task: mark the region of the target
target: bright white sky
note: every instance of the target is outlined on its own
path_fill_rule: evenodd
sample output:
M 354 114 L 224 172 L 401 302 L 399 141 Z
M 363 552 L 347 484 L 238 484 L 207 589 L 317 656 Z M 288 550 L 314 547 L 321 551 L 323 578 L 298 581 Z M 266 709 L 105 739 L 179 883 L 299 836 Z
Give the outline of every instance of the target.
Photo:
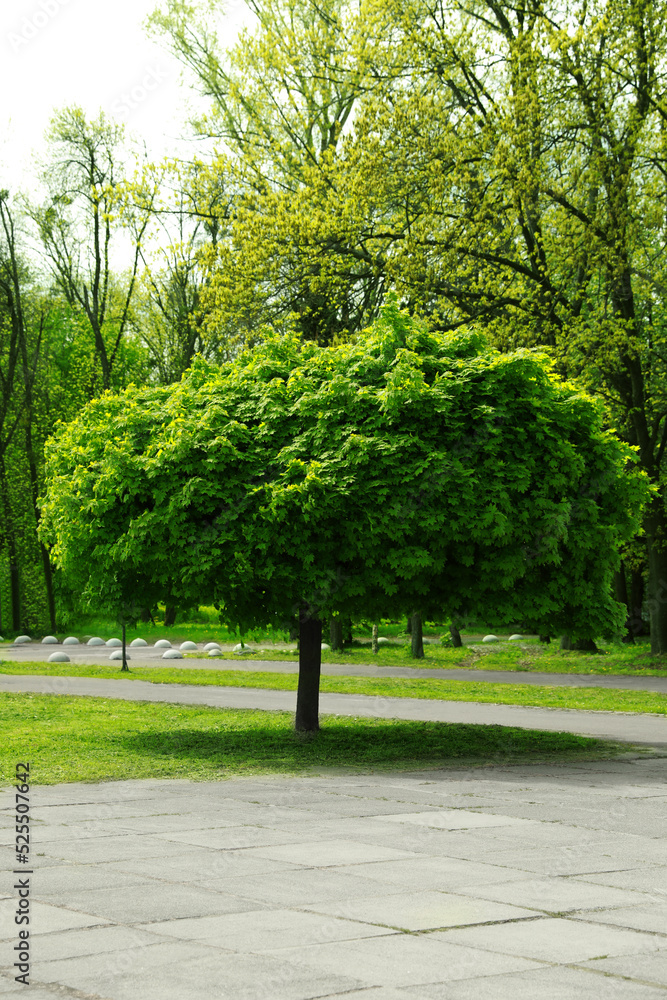
M 35 151 L 41 150 L 43 137 L 53 110 L 68 104 L 79 104 L 94 118 L 101 109 L 125 123 L 128 129 L 146 141 L 150 155 L 157 160 L 166 154 L 185 151 L 176 140 L 185 133 L 189 107 L 195 107 L 198 97 L 182 79 L 181 66 L 161 45 L 148 40 L 142 24 L 156 4 L 154 0 L 7 0 L 0 7 L 0 188 L 31 189 Z M 218 34 L 222 44 L 232 46 L 241 23 L 249 16 L 242 0 L 229 0 Z

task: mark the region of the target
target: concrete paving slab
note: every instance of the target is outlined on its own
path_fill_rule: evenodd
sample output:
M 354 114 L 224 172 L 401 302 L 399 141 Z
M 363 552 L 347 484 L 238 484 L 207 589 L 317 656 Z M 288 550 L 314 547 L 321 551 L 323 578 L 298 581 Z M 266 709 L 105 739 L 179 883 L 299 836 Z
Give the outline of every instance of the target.
M 462 810 L 450 810 L 445 809 L 436 811 L 413 813 L 408 812 L 396 815 L 384 815 L 381 820 L 388 822 L 408 823 L 447 830 L 462 829 L 469 829 L 483 827 L 522 827 L 526 836 L 530 836 L 531 821 L 507 816 L 479 813 Z
M 157 837 L 126 834 L 122 836 L 113 835 L 101 837 L 81 838 L 72 838 L 61 841 L 53 841 L 44 845 L 45 851 L 50 857 L 60 859 L 60 864 L 64 859 L 84 863 L 106 862 L 131 857 L 163 857 L 167 855 L 177 856 L 183 852 L 183 846 L 158 839 Z
M 667 893 L 667 865 L 644 868 L 634 864 L 622 870 L 587 874 L 575 879 L 577 881 L 621 888 L 636 889 L 640 891 L 658 894 L 664 897 Z
M 436 939 L 435 935 L 392 935 L 356 941 L 282 950 L 279 954 L 285 959 L 329 971 L 342 970 L 361 981 L 359 985 L 396 987 L 470 978 L 472 976 L 491 975 L 534 968 L 538 964 L 522 957 L 497 954 L 491 952 L 444 942 Z
M 106 925 L 78 930 L 64 931 L 45 935 L 41 938 L 36 952 L 40 962 L 88 956 L 92 958 L 111 952 L 125 953 L 134 948 L 164 943 L 162 937 L 139 928 L 111 925 Z
M 290 872 L 289 877 L 278 875 L 247 876 L 212 880 L 207 883 L 211 890 L 230 894 L 276 906 L 308 907 L 312 904 L 352 900 L 358 898 L 368 899 L 387 894 L 388 886 L 372 882 L 365 878 L 343 873 L 338 868 L 325 869 L 298 869 Z
M 619 957 L 605 956 L 585 963 L 584 967 L 599 972 L 611 973 L 618 976 L 626 976 L 644 981 L 650 984 L 667 988 L 667 948 L 650 954 L 642 955 L 640 965 L 627 956 Z
M 342 865 L 354 865 L 366 862 L 394 860 L 411 856 L 409 852 L 374 846 L 340 839 L 326 842 L 307 842 L 296 845 L 289 845 L 251 849 L 245 852 L 247 856 L 268 858 L 272 860 L 287 861 L 305 867 L 324 867 Z
M 85 959 L 50 964 L 48 973 L 50 981 L 72 984 L 74 988 L 110 1000 L 220 1000 L 259 1000 L 266 997 L 272 1000 L 309 1000 L 348 993 L 362 984 L 342 972 L 329 972 L 291 963 L 279 956 L 236 954 L 192 943 L 172 942 L 161 946 L 152 946 L 139 951 L 133 964 L 118 972 L 104 966 L 95 970 Z
M 643 964 L 645 955 L 664 947 L 665 939 L 657 935 L 598 925 L 578 920 L 544 917 L 532 921 L 434 932 L 432 936 L 445 942 L 543 961 L 562 963 L 581 963 L 604 954 L 612 956 L 635 955 L 641 954 Z
M 111 921 L 130 923 L 143 923 L 187 917 L 196 917 L 213 914 L 238 913 L 255 908 L 255 904 L 235 896 L 227 896 L 220 893 L 204 891 L 195 886 L 187 886 L 163 882 L 159 885 L 133 886 L 83 892 L 67 892 L 62 895 L 68 908 L 93 914 Z
M 477 898 L 492 900 L 552 913 L 563 913 L 571 911 L 591 911 L 595 908 L 616 907 L 640 907 L 651 902 L 652 898 L 649 894 L 594 885 L 570 878 L 527 878 L 489 885 L 465 885 L 460 887 L 460 893 Z M 647 927 L 638 929 L 655 930 L 660 928 Z M 604 910 L 614 914 L 617 910 Z M 590 915 L 586 919 L 597 919 Z M 667 916 L 664 924 L 667 928 Z
M 468 899 L 464 897 L 437 891 L 422 891 L 410 893 L 396 893 L 333 904 L 311 904 L 305 908 L 319 913 L 380 926 L 398 928 L 407 931 L 422 931 L 500 921 L 519 920 L 523 918 L 534 919 L 535 911 L 511 905 Z
M 577 914 L 580 919 L 644 931 L 658 933 L 665 936 L 665 948 L 667 948 L 667 900 L 651 897 L 647 895 L 644 902 L 638 905 L 613 909 L 599 909 L 593 912 L 583 911 Z
M 38 878 L 33 881 L 32 889 L 33 897 L 39 899 L 49 896 L 57 896 L 65 892 L 100 890 L 131 886 L 135 887 L 150 884 L 150 880 L 138 874 L 112 871 L 98 865 L 64 865 L 47 868 L 42 867 L 42 857 L 37 863 Z
M 307 830 L 302 834 L 273 829 L 269 827 L 249 826 L 228 827 L 223 829 L 169 833 L 159 835 L 161 839 L 187 846 L 191 845 L 204 847 L 216 850 L 228 850 L 259 846 L 272 846 L 288 844 L 298 844 L 312 839 Z
M 465 885 L 486 885 L 498 882 L 506 882 L 511 879 L 523 880 L 527 877 L 523 870 L 435 855 L 431 857 L 367 864 L 354 865 L 354 876 L 362 877 L 379 884 L 424 890 L 435 889 L 442 891 L 451 891 Z
M 201 860 L 196 848 L 187 852 L 187 856 L 175 858 L 171 855 L 168 865 L 164 858 L 134 859 L 113 863 L 108 866 L 111 870 L 133 872 L 149 878 L 174 882 L 207 884 L 215 879 L 261 874 L 278 874 L 294 871 L 298 866 L 289 862 L 276 860 L 267 857 L 250 855 L 249 851 L 239 850 L 202 852 L 207 854 L 205 861 Z
M 305 913 L 288 909 L 258 910 L 222 916 L 203 917 L 195 919 L 179 919 L 144 924 L 143 929 L 153 933 L 181 939 L 213 944 L 235 952 L 253 952 L 295 947 L 305 947 L 335 941 L 344 941 L 390 935 L 392 931 L 349 919 L 338 919 L 332 916 L 313 913 Z
M 473 979 L 466 982 L 429 985 L 414 989 L 407 986 L 403 1000 L 408 997 L 412 1000 L 539 1000 L 599 1000 L 662 1000 L 665 995 L 662 990 L 624 979 L 598 975 L 586 970 L 551 967 L 546 969 Z
M 109 923 L 107 919 L 99 915 L 94 915 L 86 913 L 79 913 L 60 907 L 31 900 L 30 912 L 31 922 L 31 935 L 41 935 L 53 932 L 93 926 Z M 13 898 L 0 902 L 0 940 L 14 940 L 17 933 L 17 927 L 14 921 L 17 901 Z

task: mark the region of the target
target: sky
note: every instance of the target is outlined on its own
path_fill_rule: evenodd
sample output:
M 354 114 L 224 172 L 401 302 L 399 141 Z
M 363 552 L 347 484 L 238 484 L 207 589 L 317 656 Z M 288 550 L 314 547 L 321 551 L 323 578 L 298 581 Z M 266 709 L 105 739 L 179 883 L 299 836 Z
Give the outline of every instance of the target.
M 146 142 L 150 157 L 157 159 L 168 153 L 183 154 L 185 148 L 178 138 L 185 134 L 188 111 L 202 106 L 175 58 L 160 44 L 149 40 L 141 24 L 157 4 L 155 0 L 7 0 L 0 7 L 0 188 L 32 190 L 37 156 L 43 148 L 43 136 L 54 110 L 69 104 L 78 104 L 93 118 L 103 109 Z M 232 45 L 247 14 L 242 0 L 229 0 L 217 28 L 221 43 Z

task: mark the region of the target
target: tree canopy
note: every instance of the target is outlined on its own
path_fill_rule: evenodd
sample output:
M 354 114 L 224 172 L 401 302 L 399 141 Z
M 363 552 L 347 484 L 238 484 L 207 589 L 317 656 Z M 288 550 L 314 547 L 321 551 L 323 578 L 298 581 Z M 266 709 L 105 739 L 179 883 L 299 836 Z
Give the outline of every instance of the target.
M 436 334 L 390 305 L 376 325 L 353 342 L 329 348 L 280 336 L 218 369 L 198 360 L 177 385 L 129 390 L 93 400 L 72 423 L 62 426 L 47 447 L 47 494 L 42 506 L 42 532 L 65 576 L 109 606 L 138 597 L 217 602 L 227 622 L 244 625 L 283 621 L 297 612 L 315 621 L 324 614 L 389 614 L 415 610 L 522 622 L 526 627 L 588 639 L 620 629 L 625 611 L 610 595 L 619 545 L 636 531 L 640 509 L 649 494 L 645 476 L 633 469 L 633 453 L 605 428 L 602 409 L 592 398 L 554 376 L 547 357 L 527 348 L 506 355 L 488 348 L 477 333 Z

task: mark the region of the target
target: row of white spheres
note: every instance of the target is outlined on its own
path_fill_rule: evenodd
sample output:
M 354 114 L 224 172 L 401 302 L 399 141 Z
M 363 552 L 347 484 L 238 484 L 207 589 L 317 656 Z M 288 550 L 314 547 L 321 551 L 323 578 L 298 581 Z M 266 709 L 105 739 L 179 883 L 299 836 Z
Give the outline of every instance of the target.
M 174 648 L 168 639 L 158 639 L 154 645 L 155 649 L 164 649 L 162 659 L 182 659 L 184 652 L 199 650 L 197 644 L 189 639 L 180 644 L 180 649 Z M 115 637 L 105 641 L 99 637 L 93 637 L 87 641 L 87 646 L 104 646 L 112 648 L 109 660 L 122 660 L 122 641 Z M 210 656 L 219 656 L 222 652 L 221 647 L 216 642 L 211 642 L 205 645 L 204 650 Z M 56 652 L 49 656 L 48 662 L 70 662 L 69 657 L 63 652 Z M 139 648 L 148 646 L 147 641 L 142 638 L 136 638 L 130 642 L 130 647 Z M 79 644 L 79 640 L 73 637 L 69 637 L 63 641 L 63 645 L 70 645 Z M 44 638 L 41 642 L 49 644 L 59 642 L 55 637 L 50 636 Z M 234 651 L 252 652 L 248 647 L 238 645 Z M 126 660 L 132 658 L 126 653 Z

